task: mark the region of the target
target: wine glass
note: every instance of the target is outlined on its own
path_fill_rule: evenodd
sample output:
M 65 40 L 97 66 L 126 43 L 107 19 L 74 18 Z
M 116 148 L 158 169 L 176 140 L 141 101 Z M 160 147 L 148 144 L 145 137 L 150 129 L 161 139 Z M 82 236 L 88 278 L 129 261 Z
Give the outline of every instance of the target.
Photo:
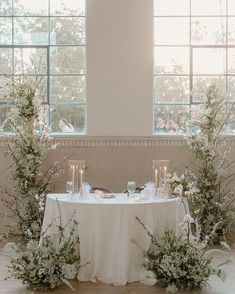
M 133 181 L 128 181 L 127 186 L 128 196 L 133 194 L 135 192 L 136 188 L 136 183 Z

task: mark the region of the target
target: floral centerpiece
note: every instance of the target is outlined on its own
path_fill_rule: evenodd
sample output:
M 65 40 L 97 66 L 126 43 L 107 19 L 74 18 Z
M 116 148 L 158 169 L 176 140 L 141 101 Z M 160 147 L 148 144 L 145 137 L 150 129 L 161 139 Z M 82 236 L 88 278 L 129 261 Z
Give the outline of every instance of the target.
M 169 174 L 167 175 L 166 184 L 170 192 L 170 194 L 177 196 L 183 197 L 187 197 L 195 195 L 200 192 L 199 191 L 195 185 L 194 182 L 189 182 L 185 175 L 181 175 L 181 177 L 178 176 L 177 173 L 172 174 L 174 175 Z

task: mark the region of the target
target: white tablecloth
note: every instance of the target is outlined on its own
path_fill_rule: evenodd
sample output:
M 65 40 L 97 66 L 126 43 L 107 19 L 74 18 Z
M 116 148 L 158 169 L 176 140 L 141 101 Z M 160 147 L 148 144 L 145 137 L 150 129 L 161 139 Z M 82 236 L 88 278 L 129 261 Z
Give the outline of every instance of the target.
M 68 221 L 75 209 L 76 211 L 74 218 L 79 222 L 78 232 L 80 239 L 80 252 L 81 264 L 85 264 L 90 260 L 90 264 L 80 269 L 78 279 L 81 281 L 94 281 L 98 280 L 106 283 L 123 285 L 129 282 L 139 281 L 143 278 L 142 259 L 142 252 L 132 241 L 134 238 L 142 248 L 147 249 L 150 244 L 150 240 L 146 233 L 134 217 L 138 216 L 147 227 L 160 238 L 165 229 L 173 229 L 177 234 L 179 231 L 178 223 L 182 222 L 185 212 L 182 204 L 178 199 L 151 199 L 139 202 L 136 202 L 133 198 L 129 198 L 123 194 L 115 194 L 115 198 L 111 199 L 106 199 L 99 203 L 92 195 L 84 199 L 79 199 L 80 196 L 64 194 L 49 194 L 47 198 L 43 226 L 43 232 L 56 217 L 58 223 L 59 210 L 55 199 L 58 199 L 61 212 L 61 219 L 64 224 Z M 45 233 L 51 235 L 55 234 L 55 227 L 53 226 Z

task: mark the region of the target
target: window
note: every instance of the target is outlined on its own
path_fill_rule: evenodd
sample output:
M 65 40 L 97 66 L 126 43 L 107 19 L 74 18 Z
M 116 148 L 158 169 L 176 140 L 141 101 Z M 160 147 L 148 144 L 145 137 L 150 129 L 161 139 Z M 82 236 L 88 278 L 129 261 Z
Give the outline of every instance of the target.
M 23 73 L 33 77 L 35 74 L 32 64 L 37 67 L 43 68 L 46 70 L 36 72 L 44 75 L 45 86 L 44 99 L 42 102 L 43 113 L 47 116 L 52 132 L 61 132 L 59 125 L 60 118 L 63 118 L 73 125 L 76 133 L 86 133 L 86 88 L 85 25 L 85 0 L 40 0 L 36 1 L 28 0 L 0 0 L 0 85 L 4 85 L 6 82 L 5 74 L 18 74 Z M 0 107 L 0 116 L 2 122 L 6 112 L 6 102 L 1 94 Z
M 220 87 L 222 93 L 227 93 L 231 98 L 231 103 L 235 98 L 235 0 L 154 0 L 154 132 L 174 132 L 174 124 L 182 120 L 187 120 L 197 115 L 197 113 L 200 103 L 199 95 L 193 94 L 215 81 Z

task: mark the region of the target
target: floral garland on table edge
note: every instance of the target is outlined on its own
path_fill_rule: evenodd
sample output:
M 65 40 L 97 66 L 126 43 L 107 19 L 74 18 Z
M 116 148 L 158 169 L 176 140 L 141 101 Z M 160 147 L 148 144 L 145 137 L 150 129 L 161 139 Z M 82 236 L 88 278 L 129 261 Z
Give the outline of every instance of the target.
M 22 281 L 25 284 L 31 289 L 45 291 L 49 289 L 53 289 L 64 283 L 68 285 L 73 291 L 74 289 L 68 280 L 69 279 L 74 279 L 77 275 L 80 267 L 79 240 L 77 233 L 78 222 L 73 219 L 75 211 L 64 227 L 61 222 L 61 215 L 59 216 L 60 220 L 60 224 L 56 226 L 57 234 L 53 235 L 53 239 L 50 235 L 46 235 L 47 230 L 54 224 L 52 223 L 48 226 L 41 237 L 40 242 L 31 239 L 25 246 L 12 242 L 5 245 L 4 252 L 10 259 L 10 263 L 8 267 L 9 272 L 12 277 Z M 60 212 L 59 203 L 57 202 L 59 210 Z
M 50 144 L 51 138 L 48 134 L 49 130 L 44 119 L 40 117 L 40 101 L 42 101 L 42 78 L 36 76 L 34 81 L 26 76 L 20 75 L 18 76 L 10 76 L 9 81 L 5 89 L 6 93 L 5 97 L 10 101 L 9 106 L 12 110 L 7 114 L 7 118 L 2 127 L 3 131 L 6 127 L 15 134 L 9 134 L 3 133 L 7 146 L 6 156 L 11 159 L 11 166 L 9 167 L 11 174 L 11 190 L 1 187 L 1 199 L 7 210 L 11 212 L 12 216 L 16 218 L 16 223 L 10 226 L 10 233 L 17 234 L 21 234 L 25 240 L 34 239 L 39 241 L 44 211 L 45 199 L 47 194 L 51 189 L 51 180 L 63 172 L 61 165 L 64 160 L 60 162 L 56 162 L 53 168 L 43 171 L 42 164 L 47 152 L 56 148 L 56 145 Z
M 234 189 L 231 189 L 231 184 L 234 179 L 234 174 L 230 172 L 233 165 L 229 157 L 230 149 L 224 145 L 225 136 L 228 132 L 228 124 L 230 120 L 232 109 L 227 98 L 222 96 L 219 91 L 219 86 L 213 84 L 203 91 L 203 99 L 202 108 L 198 119 L 191 122 L 191 125 L 185 125 L 183 134 L 187 141 L 188 145 L 198 164 L 198 167 L 195 173 L 188 171 L 188 180 L 194 182 L 197 192 L 189 195 L 189 197 L 194 215 L 197 219 L 201 228 L 201 238 L 202 240 L 214 230 L 214 225 L 217 224 L 217 228 L 210 243 L 219 243 L 220 239 L 225 237 L 229 230 L 234 227 L 235 221 L 235 212 Z M 228 107 L 228 112 L 224 112 L 224 107 Z
M 148 278 L 151 278 L 151 285 L 158 284 L 166 289 L 167 292 L 174 293 L 183 290 L 199 289 L 208 285 L 208 280 L 211 275 L 216 275 L 225 281 L 226 277 L 226 272 L 219 267 L 231 261 L 229 259 L 215 267 L 212 266 L 212 254 L 217 252 L 224 254 L 224 251 L 215 249 L 207 250 L 209 242 L 216 230 L 216 225 L 210 235 L 201 242 L 201 229 L 197 222 L 192 218 L 190 214 L 186 214 L 181 224 L 180 224 L 182 233 L 179 237 L 171 230 L 166 230 L 159 241 L 137 216 L 136 218 L 151 239 L 151 244 L 149 249 L 145 250 L 138 245 L 134 239 L 134 242 L 143 252 L 144 261 L 143 266 L 149 273 Z M 226 249 L 230 250 L 230 247 L 224 242 L 220 242 Z M 183 199 L 180 198 L 183 204 Z M 193 225 L 194 230 L 191 229 Z

